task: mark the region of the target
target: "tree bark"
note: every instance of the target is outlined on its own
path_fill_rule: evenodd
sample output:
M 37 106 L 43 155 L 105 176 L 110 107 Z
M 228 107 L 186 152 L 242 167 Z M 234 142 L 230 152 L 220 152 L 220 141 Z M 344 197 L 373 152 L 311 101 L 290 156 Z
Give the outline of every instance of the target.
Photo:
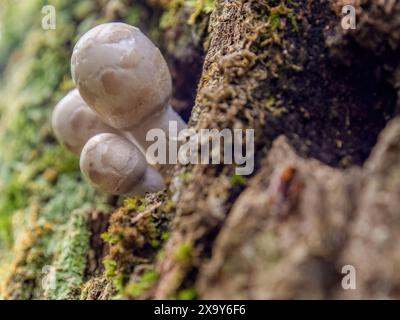
M 398 48 L 390 45 L 393 34 L 381 26 L 382 14 L 391 18 L 385 25 L 395 24 L 399 6 L 370 5 L 370 1 L 361 1 L 358 7 L 360 28 L 352 33 L 340 29 L 341 18 L 334 11 L 342 2 L 332 4 L 327 1 L 298 1 L 295 6 L 291 1 L 218 1 L 210 23 L 210 47 L 207 54 L 192 119 L 193 128 L 254 128 L 256 136 L 256 174 L 245 187 L 232 184 L 234 166 L 197 165 L 183 170 L 190 173 L 190 178 L 178 187 L 177 212 L 171 228 L 172 235 L 166 246 L 166 258 L 156 263 L 160 278 L 155 288 L 153 298 L 171 298 L 177 291 L 194 286 L 202 298 L 272 298 L 395 297 L 398 284 L 393 270 L 397 268 L 395 244 L 398 184 L 393 177 L 397 176 L 398 120 L 393 121 L 376 144 L 378 134 L 395 114 L 397 91 L 390 81 L 399 60 L 390 58 Z M 359 273 L 357 292 L 341 290 L 342 266 L 352 264 Z M 365 27 L 379 34 L 389 33 L 378 51 L 364 43 Z M 187 260 L 181 261 L 175 257 L 183 245 L 193 247 Z M 367 241 L 368 234 L 375 231 L 379 234 L 375 240 Z M 370 12 L 378 23 L 365 22 Z M 373 268 L 384 257 L 387 262 Z M 374 154 L 368 156 L 376 143 Z

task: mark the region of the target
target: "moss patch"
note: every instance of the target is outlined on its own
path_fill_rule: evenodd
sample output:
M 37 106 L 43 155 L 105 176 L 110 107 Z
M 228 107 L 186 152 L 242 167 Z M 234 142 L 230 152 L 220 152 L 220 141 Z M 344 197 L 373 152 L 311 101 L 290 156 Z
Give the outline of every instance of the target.
M 142 199 L 132 198 L 125 199 L 122 207 L 112 214 L 107 232 L 103 234 L 103 238 L 107 243 L 109 247 L 109 254 L 104 258 L 105 271 L 105 275 L 113 284 L 116 290 L 116 298 L 133 298 L 144 297 L 149 291 L 158 278 L 153 269 L 154 262 L 159 255 L 160 248 L 166 239 L 168 234 L 169 222 L 174 213 L 167 199 L 166 193 L 161 192 L 157 194 L 149 195 Z

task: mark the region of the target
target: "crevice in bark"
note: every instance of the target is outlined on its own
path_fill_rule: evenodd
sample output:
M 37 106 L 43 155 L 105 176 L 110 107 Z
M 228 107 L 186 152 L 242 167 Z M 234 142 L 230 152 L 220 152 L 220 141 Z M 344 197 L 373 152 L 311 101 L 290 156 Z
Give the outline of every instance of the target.
M 104 270 L 103 262 L 102 262 L 107 253 L 108 249 L 108 245 L 101 237 L 102 234 L 105 233 L 108 227 L 109 223 L 110 214 L 103 213 L 96 211 L 90 212 L 88 223 L 88 229 L 90 232 L 90 248 L 87 255 L 87 263 L 85 272 L 85 276 L 87 279 L 91 277 L 97 276 L 102 274 Z

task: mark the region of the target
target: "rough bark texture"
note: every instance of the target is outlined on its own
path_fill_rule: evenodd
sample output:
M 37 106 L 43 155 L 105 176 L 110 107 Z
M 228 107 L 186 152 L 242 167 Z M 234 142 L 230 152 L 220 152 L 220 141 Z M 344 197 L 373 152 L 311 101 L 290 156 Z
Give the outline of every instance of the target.
M 141 299 L 164 298 L 234 298 L 256 299 L 275 298 L 400 298 L 399 251 L 397 244 L 400 233 L 400 119 L 397 115 L 399 80 L 399 37 L 400 5 L 393 1 L 356 0 L 358 26 L 356 30 L 345 31 L 340 28 L 340 7 L 353 1 L 299 0 L 216 0 L 210 17 L 209 1 L 198 1 L 196 8 L 178 1 L 158 0 L 141 3 L 146 8 L 157 6 L 164 30 L 160 33 L 154 32 L 154 39 L 161 39 L 172 70 L 176 86 L 173 104 L 185 118 L 190 114 L 190 126 L 195 129 L 255 129 L 255 172 L 249 179 L 237 178 L 234 165 L 193 165 L 176 167 L 167 191 L 140 199 L 108 199 L 108 206 L 98 210 L 104 199 L 97 198 L 89 209 L 75 211 L 66 223 L 53 218 L 52 223 L 67 224 L 54 238 L 63 241 L 62 251 L 47 245 L 53 231 L 40 224 L 28 230 L 29 237 L 11 263 L 13 267 L 3 284 L 3 295 L 8 298 L 60 298 L 109 299 L 113 297 Z M 56 288 L 44 293 L 40 287 L 42 266 L 52 262 L 61 273 Z M 341 285 L 344 265 L 353 265 L 356 271 L 357 290 L 343 290 Z M 183 108 L 190 103 L 196 92 L 194 109 Z M 78 241 L 85 244 L 78 250 L 72 245 Z M 76 201 L 90 202 L 91 194 Z M 117 17 L 127 18 L 117 10 Z M 36 269 L 29 270 L 33 260 Z
M 374 145 L 378 134 L 395 110 L 396 90 L 388 81 L 398 62 L 388 59 L 392 53 L 388 47 L 377 59 L 377 51 L 357 47 L 352 39 L 364 36 L 361 31 L 346 36 L 339 27 L 341 19 L 334 14 L 328 1 L 300 1 L 295 5 L 290 1 L 218 1 L 210 24 L 211 44 L 207 55 L 194 114 L 194 127 L 199 128 L 255 128 L 259 171 L 239 197 L 242 189 L 230 184 L 233 167 L 198 166 L 190 169 L 190 179 L 181 190 L 170 241 L 166 244 L 167 258 L 158 263 L 160 278 L 153 297 L 160 298 L 171 297 L 176 290 L 194 286 L 202 298 L 333 298 L 338 295 L 333 291 L 341 284 L 341 266 L 352 263 L 359 271 L 372 266 L 380 260 L 356 261 L 358 255 L 367 259 L 364 251 L 346 258 L 346 252 L 352 248 L 353 233 L 359 220 L 364 221 L 366 199 L 374 203 L 379 195 L 371 196 L 369 188 L 362 185 L 375 185 L 378 178 L 370 166 L 389 157 L 380 150 L 397 141 L 395 137 L 389 142 L 387 136 L 396 130 L 396 121 L 381 138 L 374 156 L 362 168 L 340 169 L 364 163 Z M 369 292 L 360 283 L 358 297 L 385 296 L 392 280 L 381 280 L 377 269 L 373 275 L 364 274 L 369 280 L 385 283 Z M 192 252 L 184 263 L 174 258 L 182 245 L 192 246 Z M 381 6 L 371 6 L 365 1 L 360 20 L 363 27 L 366 10 L 379 10 Z M 343 64 L 343 51 L 355 54 L 350 68 Z M 385 198 L 381 203 L 395 207 L 396 188 L 392 186 L 392 200 Z M 396 267 L 396 259 L 390 258 L 387 266 Z M 271 142 L 282 133 L 287 139 L 280 138 L 271 146 Z M 366 234 L 374 229 L 370 224 L 365 230 Z M 279 21 L 278 26 L 273 28 L 277 14 Z M 392 178 L 397 168 L 394 160 L 393 167 Z M 327 165 L 320 163 L 310 157 L 316 157 Z M 343 49 L 336 52 L 339 42 Z

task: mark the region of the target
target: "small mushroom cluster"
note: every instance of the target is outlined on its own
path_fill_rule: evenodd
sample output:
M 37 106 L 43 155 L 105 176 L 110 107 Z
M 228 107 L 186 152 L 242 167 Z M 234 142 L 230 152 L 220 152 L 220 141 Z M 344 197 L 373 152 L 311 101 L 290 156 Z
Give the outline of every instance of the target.
M 80 156 L 80 167 L 83 174 L 97 190 L 114 195 L 143 196 L 147 192 L 154 192 L 164 189 L 163 177 L 147 163 L 144 153 L 149 146 L 146 136 L 148 130 L 158 128 L 164 131 L 168 139 L 178 139 L 169 135 L 169 122 L 174 120 L 180 133 L 187 125 L 172 108 L 169 103 L 172 91 L 172 81 L 168 67 L 160 51 L 138 28 L 122 23 L 106 23 L 93 28 L 81 37 L 74 48 L 71 61 L 71 71 L 73 80 L 77 88 L 66 95 L 55 107 L 52 117 L 52 125 L 57 139 L 71 151 Z

